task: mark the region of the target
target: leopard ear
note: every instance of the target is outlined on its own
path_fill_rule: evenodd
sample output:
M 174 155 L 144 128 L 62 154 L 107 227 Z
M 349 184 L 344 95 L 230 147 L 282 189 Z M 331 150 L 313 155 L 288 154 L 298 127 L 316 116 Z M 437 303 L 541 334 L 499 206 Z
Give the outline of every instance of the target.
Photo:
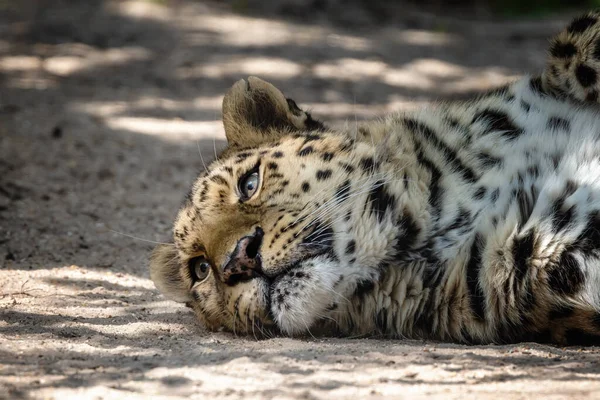
M 310 114 L 300 109 L 293 100 L 286 98 L 281 91 L 271 84 L 255 77 L 250 77 L 246 80 L 241 80 L 235 83 L 226 94 L 223 101 L 223 120 L 226 136 L 230 146 L 247 148 L 257 146 L 263 143 L 275 141 L 287 134 L 294 132 L 325 130 L 325 126 L 321 122 L 314 120 Z
M 191 277 L 185 275 L 185 270 L 181 266 L 178 252 L 174 245 L 161 244 L 156 247 L 151 255 L 150 266 L 150 275 L 155 285 L 164 296 L 172 300 L 179 302 L 188 302 L 193 300 L 190 294 L 191 281 Z

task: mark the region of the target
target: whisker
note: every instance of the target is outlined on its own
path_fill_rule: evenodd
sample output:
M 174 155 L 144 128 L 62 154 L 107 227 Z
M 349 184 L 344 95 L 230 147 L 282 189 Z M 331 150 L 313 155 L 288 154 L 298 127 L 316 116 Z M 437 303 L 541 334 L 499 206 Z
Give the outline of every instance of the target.
M 132 235 L 117 231 L 109 228 L 108 230 L 114 233 L 127 237 L 141 241 L 150 243 L 155 244 L 160 244 L 164 245 L 175 246 L 175 244 L 174 243 L 170 243 L 155 241 L 137 237 Z
M 208 169 L 204 160 L 202 154 L 199 141 L 196 141 L 199 154 L 202 164 L 206 173 L 208 174 Z

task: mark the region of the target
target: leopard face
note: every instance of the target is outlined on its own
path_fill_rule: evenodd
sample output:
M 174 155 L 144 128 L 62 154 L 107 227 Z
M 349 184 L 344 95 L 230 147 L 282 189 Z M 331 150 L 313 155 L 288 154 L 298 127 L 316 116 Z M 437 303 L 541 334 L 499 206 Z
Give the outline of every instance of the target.
M 325 129 L 272 86 L 254 77 L 235 85 L 224 99 L 224 120 L 230 147 L 195 182 L 174 224 L 174 246 L 159 246 L 155 251 L 151 265 L 152 277 L 158 288 L 170 298 L 188 303 L 207 326 L 214 329 L 222 327 L 233 331 L 259 334 L 267 329 L 293 334 L 303 332 L 332 320 L 331 314 L 361 285 L 376 278 L 377 268 L 359 268 L 359 258 L 377 261 L 390 245 L 389 240 L 372 240 L 370 247 L 359 251 L 359 233 L 350 230 L 351 220 L 361 218 L 357 205 L 368 201 L 369 189 L 386 176 L 385 170 L 374 162 L 374 146 Z M 243 110 L 252 109 L 252 118 L 246 118 Z M 265 118 L 256 115 L 257 110 L 266 110 Z

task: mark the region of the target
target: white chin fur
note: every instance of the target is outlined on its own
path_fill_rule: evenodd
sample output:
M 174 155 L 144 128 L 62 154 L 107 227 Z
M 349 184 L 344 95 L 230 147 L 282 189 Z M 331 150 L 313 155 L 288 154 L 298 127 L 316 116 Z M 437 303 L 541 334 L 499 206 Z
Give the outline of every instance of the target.
M 333 289 L 335 282 L 339 277 L 338 264 L 323 256 L 321 256 L 304 262 L 299 266 L 288 272 L 279 279 L 271 290 L 272 301 L 271 308 L 276 323 L 281 331 L 288 335 L 295 335 L 306 333 L 317 320 L 325 315 L 327 307 L 333 303 L 339 301 L 339 296 Z

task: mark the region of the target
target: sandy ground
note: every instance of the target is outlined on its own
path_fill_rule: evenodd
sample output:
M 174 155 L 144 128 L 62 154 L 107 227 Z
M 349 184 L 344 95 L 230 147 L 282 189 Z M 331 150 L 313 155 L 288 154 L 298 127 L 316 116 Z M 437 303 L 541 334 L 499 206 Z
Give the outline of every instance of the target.
M 431 100 L 458 97 L 500 84 L 513 76 L 542 69 L 546 39 L 565 21 L 509 22 L 464 21 L 410 12 L 385 27 L 311 24 L 237 15 L 217 3 L 179 1 L 168 7 L 146 2 L 105 3 L 94 1 L 57 1 L 50 11 L 10 10 L 4 1 L 0 10 L 0 398 L 106 399 L 111 398 L 295 398 L 318 399 L 342 398 L 515 399 L 528 398 L 561 399 L 600 398 L 600 353 L 597 348 L 560 348 L 530 344 L 471 347 L 427 342 L 366 339 L 274 339 L 258 341 L 222 333 L 206 333 L 185 307 L 164 300 L 148 278 L 147 260 L 152 241 L 169 241 L 170 224 L 188 186 L 202 167 L 224 143 L 219 117 L 221 95 L 234 81 L 251 73 L 269 79 L 320 117 L 340 125 Z

